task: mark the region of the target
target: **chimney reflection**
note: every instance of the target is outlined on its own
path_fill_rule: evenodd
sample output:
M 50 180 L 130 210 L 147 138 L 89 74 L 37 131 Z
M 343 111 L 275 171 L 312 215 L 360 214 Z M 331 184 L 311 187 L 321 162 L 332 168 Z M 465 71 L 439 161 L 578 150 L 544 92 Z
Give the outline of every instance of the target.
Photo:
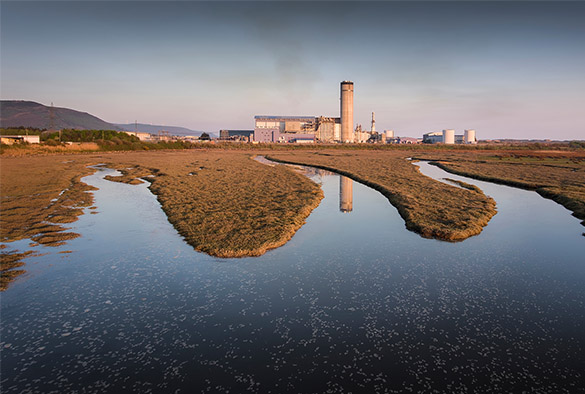
M 340 176 L 340 211 L 345 213 L 353 211 L 353 180 L 345 176 Z

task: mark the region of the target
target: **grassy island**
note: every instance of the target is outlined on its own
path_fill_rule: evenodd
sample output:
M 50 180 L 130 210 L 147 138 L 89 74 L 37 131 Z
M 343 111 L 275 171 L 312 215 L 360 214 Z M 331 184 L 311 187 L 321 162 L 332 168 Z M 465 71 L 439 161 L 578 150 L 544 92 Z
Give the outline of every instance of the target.
M 137 153 L 124 156 L 124 162 L 117 158 L 106 161 L 106 165 L 120 169 L 123 175 L 120 179 L 108 178 L 134 184 L 137 179 L 146 175 L 156 175 L 149 179 L 151 191 L 156 194 L 169 220 L 190 245 L 199 251 L 220 257 L 258 256 L 287 242 L 304 223 L 305 219 L 319 203 L 323 196 L 320 187 L 302 175 L 281 166 L 272 167 L 253 161 L 251 152 L 215 151 L 160 152 L 147 154 Z
M 535 191 L 545 198 L 551 199 L 572 211 L 574 216 L 582 220 L 581 224 L 585 225 L 585 151 L 581 150 L 571 151 L 502 150 L 493 152 L 487 151 L 458 151 L 426 153 L 416 153 L 416 157 L 435 161 L 436 165 L 447 171 L 455 174 L 477 179 Z
M 404 220 L 407 228 L 420 234 L 425 237 L 451 241 L 459 241 L 480 233 L 492 216 L 496 213 L 494 200 L 484 195 L 482 191 L 476 188 L 462 189 L 436 181 L 421 174 L 416 166 L 412 165 L 407 159 L 413 153 L 406 151 L 356 151 L 325 150 L 312 152 L 281 152 L 268 154 L 269 159 L 285 162 L 310 165 L 340 173 L 375 189 L 383 193 L 397 209 Z

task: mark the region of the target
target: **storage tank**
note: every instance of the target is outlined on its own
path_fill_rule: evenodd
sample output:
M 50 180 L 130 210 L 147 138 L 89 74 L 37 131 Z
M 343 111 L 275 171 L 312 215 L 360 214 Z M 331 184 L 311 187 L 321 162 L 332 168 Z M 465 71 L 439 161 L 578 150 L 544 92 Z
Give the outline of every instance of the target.
M 446 144 L 454 144 L 455 142 L 455 131 L 452 129 L 447 129 L 443 130 L 443 143 Z
M 341 84 L 340 110 L 341 124 L 341 141 L 344 143 L 348 143 L 354 142 L 353 123 L 353 93 L 354 89 L 353 82 L 349 81 L 342 81 Z
M 394 131 L 392 130 L 385 130 L 384 133 L 387 141 L 388 140 L 394 138 Z
M 473 129 L 467 129 L 469 130 L 464 130 L 464 141 L 463 139 L 464 144 L 475 144 L 476 142 L 476 131 Z

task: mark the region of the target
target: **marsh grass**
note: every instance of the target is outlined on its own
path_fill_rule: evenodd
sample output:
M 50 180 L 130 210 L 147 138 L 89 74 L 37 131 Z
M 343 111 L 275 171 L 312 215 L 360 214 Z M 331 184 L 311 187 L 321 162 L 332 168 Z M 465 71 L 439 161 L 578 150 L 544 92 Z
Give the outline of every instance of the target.
M 261 256 L 268 250 L 282 245 L 287 242 L 302 225 L 314 207 L 318 205 L 322 197 L 322 192 L 318 186 L 305 177 L 287 168 L 266 166 L 253 160 L 250 152 L 213 151 L 179 152 L 168 154 L 133 155 L 130 161 L 116 161 L 107 165 L 122 171 L 122 176 L 107 178 L 113 181 L 131 183 L 148 175 L 156 175 L 151 178 L 144 178 L 151 182 L 150 188 L 156 195 L 169 220 L 190 245 L 197 250 L 219 257 Z
M 496 212 L 494 200 L 486 196 L 478 189 L 469 188 L 463 189 L 436 181 L 421 174 L 416 166 L 406 160 L 410 153 L 399 151 L 333 151 L 269 153 L 268 158 L 284 162 L 309 165 L 340 173 L 379 191 L 395 206 L 405 222 L 407 228 L 420 234 L 424 237 L 452 241 L 459 241 L 480 233 L 484 227 Z
M 60 246 L 80 235 L 70 231 L 63 225 L 75 222 L 86 206 L 94 213 L 92 188 L 79 180 L 94 171 L 86 166 L 102 163 L 121 172 L 123 176 L 107 178 L 112 181 L 138 184 L 144 179 L 151 183 L 150 188 L 156 195 L 169 220 L 179 232 L 195 249 L 215 256 L 226 257 L 256 256 L 285 243 L 291 238 L 323 196 L 320 188 L 304 176 L 286 168 L 265 166 L 251 159 L 252 154 L 248 152 L 193 150 L 176 151 L 108 153 L 93 155 L 62 155 L 2 157 L 2 213 L 0 220 L 2 248 L 6 248 L 6 243 L 21 239 L 31 239 L 31 245 Z M 16 271 L 5 275 L 17 276 Z M 20 259 L 24 254 L 14 254 Z
M 418 155 L 428 160 L 434 160 L 436 165 L 448 172 L 477 179 L 535 191 L 543 197 L 551 199 L 572 211 L 574 216 L 582 220 L 581 224 L 585 225 L 585 151 L 539 151 L 535 152 L 527 151 L 501 152 L 479 153 L 473 154 L 462 152 L 449 152 L 448 154 Z
M 481 189 L 474 185 L 469 184 L 465 182 L 457 180 L 450 178 L 442 178 L 445 180 L 452 183 L 459 185 L 459 186 L 469 190 L 471 190 L 479 193 L 483 193 L 481 190 Z
M 78 237 L 76 233 L 64 232 L 68 229 L 62 225 L 75 222 L 83 212 L 82 208 L 92 205 L 93 197 L 90 192 L 93 188 L 81 182 L 79 178 L 92 172 L 86 167 L 88 159 L 84 156 L 70 156 L 53 155 L 47 156 L 2 157 L 2 173 L 0 178 L 2 193 L 0 204 L 2 214 L 0 218 L 0 242 L 7 243 L 17 240 L 32 239 L 31 247 L 40 244 L 47 246 L 62 246 L 68 240 Z M 13 253 L 11 258 L 25 258 L 28 252 Z M 25 270 L 10 271 L 11 280 Z
M 134 184 L 147 180 L 172 224 L 195 249 L 215 256 L 228 257 L 255 256 L 286 243 L 303 224 L 306 218 L 323 197 L 320 188 L 305 177 L 283 166 L 266 166 L 251 159 L 253 155 L 264 154 L 275 160 L 315 166 L 342 174 L 372 187 L 384 194 L 404 218 L 407 228 L 427 237 L 456 241 L 479 233 L 496 211 L 494 201 L 471 187 L 466 190 L 435 181 L 422 175 L 406 158 L 414 155 L 426 160 L 441 161 L 440 166 L 448 171 L 471 177 L 532 189 L 574 211 L 575 216 L 585 219 L 585 152 L 511 151 L 447 149 L 397 149 L 369 150 L 335 148 L 312 151 L 305 147 L 292 150 L 280 146 L 263 151 L 257 146 L 254 150 L 236 149 L 209 149 L 87 154 L 55 154 L 39 156 L 2 156 L 0 237 L 3 260 L 13 262 L 2 276 L 13 279 L 23 272 L 21 262 L 30 252 L 4 252 L 7 243 L 21 239 L 30 239 L 37 243 L 54 246 L 61 245 L 78 236 L 63 225 L 75 222 L 86 206 L 94 213 L 92 188 L 79 180 L 95 170 L 86 167 L 100 163 L 121 171 L 122 176 L 107 178 L 112 181 Z
M 24 266 L 23 259 L 33 254 L 35 252 L 31 251 L 22 252 L 16 251 L 11 251 L 7 252 L 3 251 L 4 252 L 0 252 L 0 291 L 4 291 L 12 281 L 16 279 L 20 275 L 22 275 L 26 271 L 15 269 Z

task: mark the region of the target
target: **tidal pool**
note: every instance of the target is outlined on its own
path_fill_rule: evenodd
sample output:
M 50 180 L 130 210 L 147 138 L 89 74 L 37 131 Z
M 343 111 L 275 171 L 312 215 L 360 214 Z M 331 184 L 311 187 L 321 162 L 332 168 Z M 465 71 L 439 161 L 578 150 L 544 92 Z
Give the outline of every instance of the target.
M 134 186 L 103 180 L 112 170 L 102 169 L 83 180 L 100 189 L 94 192 L 98 214 L 84 214 L 72 229 L 83 236 L 58 249 L 40 248 L 49 254 L 27 260 L 27 274 L 1 295 L 2 393 L 51 392 L 256 392 L 260 393 L 389 392 L 583 392 L 585 364 L 585 239 L 580 222 L 562 207 L 531 192 L 458 177 L 421 162 L 421 172 L 432 176 L 456 178 L 477 185 L 496 200 L 498 212 L 480 235 L 455 243 L 425 239 L 407 230 L 395 208 L 379 192 L 337 175 L 316 170 L 307 175 L 322 185 L 325 197 L 290 242 L 257 258 L 219 259 L 194 251 L 171 226 L 146 184 Z

